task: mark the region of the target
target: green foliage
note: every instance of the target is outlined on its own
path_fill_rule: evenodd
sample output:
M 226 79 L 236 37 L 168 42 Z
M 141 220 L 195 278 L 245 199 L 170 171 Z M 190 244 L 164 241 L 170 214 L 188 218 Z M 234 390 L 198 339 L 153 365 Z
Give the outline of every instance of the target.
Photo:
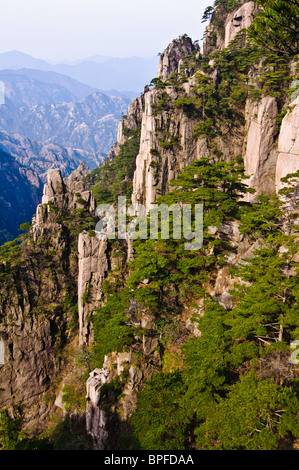
M 95 309 L 96 315 L 93 315 L 91 319 L 93 325 L 94 339 L 94 346 L 93 350 L 94 354 L 94 359 L 100 367 L 103 363 L 105 355 L 113 351 L 121 351 L 124 346 L 128 346 L 134 341 L 134 334 L 138 333 L 128 324 L 128 317 L 126 316 L 126 312 L 130 304 L 130 293 L 125 289 L 109 296 L 104 306 L 100 308 Z
M 50 446 L 50 450 L 70 450 L 68 451 L 85 450 L 90 448 L 91 442 L 91 438 L 86 433 L 86 427 L 85 420 L 74 420 L 70 415 L 66 415 L 66 417 L 62 420 L 57 423 L 54 429 L 50 430 L 48 440 Z
M 66 412 L 75 411 L 83 411 L 85 408 L 85 396 L 81 394 L 83 393 L 81 391 L 77 390 L 74 386 L 66 384 L 63 388 L 62 403 L 64 404 Z
M 133 440 L 136 449 L 165 450 L 185 450 L 188 440 L 188 425 L 193 414 L 191 409 L 184 406 L 182 399 L 184 388 L 181 376 L 178 372 L 167 374 L 156 374 L 146 386 L 144 391 L 140 395 L 137 410 L 132 419 L 132 424 L 134 428 Z
M 6 263 L 13 263 L 18 261 L 20 257 L 21 249 L 20 250 L 20 245 L 23 239 L 19 237 L 14 240 L 9 242 L 7 242 L 0 246 L 0 261 L 5 260 Z
M 283 214 L 282 203 L 277 196 L 266 196 L 260 195 L 257 202 L 247 206 L 241 217 L 240 233 L 248 235 L 252 240 L 256 240 L 267 237 L 279 236 L 282 225 L 281 219 Z
M 203 204 L 204 208 L 204 228 L 214 225 L 219 226 L 225 219 L 230 220 L 239 218 L 242 212 L 242 208 L 246 207 L 246 203 L 240 202 L 240 195 L 253 191 L 244 182 L 245 178 L 243 164 L 238 160 L 227 162 L 223 161 L 213 162 L 208 158 L 204 157 L 185 168 L 182 174 L 170 184 L 179 188 L 169 193 L 164 198 L 159 198 L 158 202 L 164 202 L 170 205 L 177 202 L 188 204 Z
M 241 267 L 238 273 L 245 282 L 250 282 L 250 287 L 242 284 L 232 292 L 237 301 L 236 306 L 231 313 L 230 325 L 232 326 L 232 335 L 237 338 L 249 339 L 269 345 L 273 342 L 286 340 L 288 344 L 294 329 L 299 327 L 298 315 L 299 311 L 298 301 L 296 299 L 296 286 L 298 282 L 298 276 L 285 276 L 285 270 L 294 268 L 297 264 L 293 260 L 293 255 L 291 250 L 283 255 L 279 255 L 279 245 L 261 248 L 245 265 Z
M 250 190 L 243 181 L 244 173 L 242 165 L 238 162 L 220 162 L 214 163 L 204 157 L 184 169 L 183 174 L 171 183 L 177 189 L 158 199 L 158 204 L 165 204 L 169 207 L 177 203 L 194 205 L 203 203 L 204 209 L 203 233 L 204 237 L 202 249 L 193 250 L 185 250 L 185 239 L 173 239 L 174 221 L 174 216 L 170 217 L 170 239 L 166 240 L 162 239 L 162 230 L 158 232 L 159 240 L 139 240 L 134 243 L 135 256 L 130 266 L 131 274 L 128 283 L 129 289 L 133 292 L 137 301 L 149 307 L 156 312 L 159 318 L 168 315 L 170 310 L 175 314 L 179 309 L 179 298 L 185 299 L 202 295 L 203 291 L 203 285 L 208 273 L 215 264 L 222 262 L 222 255 L 230 248 L 224 241 L 218 240 L 208 232 L 208 227 L 212 225 L 220 226 L 223 221 L 237 219 L 242 212 L 242 204 L 238 201 L 240 193 L 245 193 Z M 148 280 L 147 284 L 142 284 L 144 279 Z
M 114 378 L 114 379 L 108 382 L 103 384 L 100 389 L 101 399 L 103 403 L 106 399 L 109 403 L 114 402 L 115 402 L 120 399 L 123 393 L 123 389 L 125 384 L 125 382 L 124 378 L 118 375 Z
M 272 96 L 278 99 L 279 103 L 284 101 L 286 97 L 288 88 L 289 88 L 292 78 L 290 74 L 289 65 L 289 60 L 284 56 L 282 57 L 276 54 L 267 52 L 269 53 L 263 53 L 262 67 L 256 81 L 256 85 L 261 91 L 264 95 L 268 96 Z
M 257 0 L 257 4 L 261 7 L 261 10 L 253 22 L 249 29 L 249 34 L 251 38 L 257 45 L 261 46 L 270 51 L 280 55 L 295 56 L 299 51 L 299 6 L 297 0 Z
M 131 196 L 132 188 L 132 184 L 136 163 L 136 158 L 139 152 L 141 126 L 140 123 L 136 130 L 129 130 L 127 127 L 125 134 L 127 138 L 124 143 L 120 145 L 120 149 L 116 157 L 111 160 L 106 162 L 101 166 L 86 177 L 86 182 L 89 188 L 93 191 L 97 204 L 103 204 L 105 203 L 112 204 L 116 201 L 118 196 L 122 195 Z
M 160 92 L 157 98 L 157 103 L 153 103 L 152 105 L 153 115 L 156 116 L 157 116 L 165 111 L 171 110 L 170 109 L 171 105 L 169 96 L 167 92 L 168 91 L 162 91 Z
M 150 83 L 150 87 L 153 87 L 157 89 L 162 89 L 166 87 L 165 81 L 164 83 L 161 79 L 162 78 L 156 77 L 152 79 Z
M 298 409 L 298 402 L 291 389 L 281 387 L 274 383 L 272 379 L 263 380 L 258 377 L 252 372 L 242 377 L 240 381 L 230 387 L 228 395 L 224 398 L 220 398 L 219 402 L 211 411 L 205 422 L 196 429 L 197 438 L 196 440 L 198 448 L 214 450 L 272 450 L 277 448 L 281 436 L 291 433 L 296 436 L 299 430 L 298 421 L 295 416 Z
M 225 243 L 208 234 L 208 226 L 212 224 L 220 225 L 224 220 L 233 219 L 240 216 L 240 206 L 238 199 L 240 193 L 245 193 L 249 190 L 243 181 L 244 173 L 242 165 L 238 162 L 222 162 L 214 163 L 204 158 L 187 167 L 179 178 L 171 183 L 178 189 L 159 199 L 158 203 L 165 203 L 169 205 L 177 202 L 194 204 L 203 203 L 205 209 L 204 228 L 205 238 L 203 248 L 199 250 L 185 250 L 184 244 L 185 240 L 179 240 L 173 239 L 173 231 L 170 229 L 170 240 L 161 239 L 161 231 L 159 240 L 137 240 L 134 244 L 135 255 L 130 265 L 130 275 L 126 283 L 126 288 L 117 292 L 110 294 L 104 307 L 96 310 L 98 314 L 92 317 L 95 342 L 95 355 L 98 362 L 102 363 L 104 356 L 108 353 L 121 348 L 132 343 L 134 331 L 128 324 L 126 313 L 130 304 L 130 298 L 134 297 L 137 302 L 151 309 L 161 326 L 169 318 L 174 319 L 180 312 L 184 300 L 200 296 L 204 293 L 203 284 L 211 267 L 221 260 L 222 254 L 230 248 Z M 213 254 L 210 253 L 213 245 Z M 147 282 L 143 283 L 146 278 Z
M 23 232 L 27 232 L 31 229 L 32 225 L 32 224 L 28 222 L 24 222 L 26 223 L 21 224 L 19 228 L 19 231 Z
M 285 185 L 284 186 L 279 192 L 280 195 L 292 200 L 292 202 L 296 205 L 298 205 L 299 199 L 299 169 L 297 172 L 291 173 L 286 175 L 285 177 L 281 178 L 281 182 Z
M 212 16 L 214 9 L 214 7 L 213 6 L 209 6 L 205 9 L 202 19 L 202 23 L 206 22 L 206 21 L 210 20 L 210 19 Z
M 51 450 L 52 447 L 48 440 L 43 438 L 35 439 L 28 438 L 22 429 L 23 425 L 23 418 L 21 410 L 17 407 L 13 407 L 10 413 L 5 409 L 0 411 L 0 450 L 5 451 L 34 450 Z
M 261 52 L 246 41 L 246 35 L 242 31 L 236 37 L 224 51 L 216 51 L 208 57 L 213 60 L 213 68 L 210 67 L 205 58 L 201 59 L 197 64 L 196 84 L 192 88 L 190 95 L 179 93 L 178 98 L 174 102 L 174 106 L 182 109 L 186 115 L 196 121 L 194 129 L 194 138 L 201 136 L 207 136 L 210 140 L 220 136 L 224 136 L 234 128 L 244 123 L 244 106 L 250 90 L 248 84 L 248 73 L 252 66 L 259 63 L 261 59 Z
M 21 438 L 22 420 L 20 413 L 16 409 L 15 412 L 16 415 L 13 419 L 6 410 L 0 411 L 0 450 L 15 450 L 17 446 L 18 442 Z
M 259 240 L 262 245 L 243 264 L 235 266 L 231 273 L 240 280 L 231 293 L 233 304 L 232 309 L 226 309 L 202 291 L 202 307 L 204 314 L 193 316 L 202 335 L 191 339 L 181 347 L 185 364 L 170 374 L 164 373 L 154 376 L 139 395 L 136 410 L 132 420 L 134 431 L 134 441 L 138 448 L 163 450 L 196 448 L 200 450 L 276 450 L 282 439 L 294 439 L 298 434 L 298 402 L 289 349 L 290 342 L 299 337 L 299 316 L 298 263 L 296 259 L 298 245 L 295 236 L 282 233 L 281 220 L 283 213 L 278 197 L 260 197 L 258 203 L 238 207 L 237 188 L 234 194 L 234 184 L 239 179 L 231 178 L 229 187 L 234 204 L 220 217 L 220 221 L 233 214 L 242 220 L 240 231 L 253 241 Z M 201 170 L 200 163 L 196 169 L 191 165 L 176 182 L 182 188 L 169 194 L 170 201 L 198 201 L 197 188 L 201 188 L 199 194 L 207 203 L 207 208 L 212 210 L 219 197 L 217 189 L 225 193 L 229 169 L 213 164 L 214 172 L 209 173 L 209 164 Z M 171 272 L 166 261 L 155 257 L 156 271 L 149 271 L 152 267 L 145 250 L 143 259 L 144 269 L 139 280 L 144 276 L 158 280 L 163 291 Z M 297 189 L 298 174 L 286 176 L 285 182 L 290 185 L 283 190 L 284 196 L 293 196 Z M 150 281 L 141 292 L 147 300 L 152 293 Z M 287 355 L 281 356 L 280 363 L 275 365 L 278 351 Z M 161 298 L 156 297 L 156 307 L 161 309 Z M 221 169 L 225 173 L 220 180 Z M 168 249 L 164 245 L 163 256 Z M 153 252 L 158 246 L 151 245 Z M 194 280 L 187 274 L 192 285 Z M 182 293 L 177 289 L 179 300 Z M 196 267 L 195 272 L 202 268 Z M 168 318 L 171 322 L 168 308 Z M 222 188 L 219 180 L 224 184 Z

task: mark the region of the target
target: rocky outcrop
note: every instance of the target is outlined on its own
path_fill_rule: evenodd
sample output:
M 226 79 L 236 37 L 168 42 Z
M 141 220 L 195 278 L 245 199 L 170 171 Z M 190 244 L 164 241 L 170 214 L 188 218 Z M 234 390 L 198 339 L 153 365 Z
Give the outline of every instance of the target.
M 44 224 L 46 223 L 47 217 L 51 210 L 50 204 L 61 210 L 73 211 L 84 207 L 89 211 L 91 215 L 94 215 L 96 207 L 96 203 L 93 195 L 91 191 L 85 191 L 84 188 L 83 177 L 87 175 L 90 171 L 86 167 L 83 161 L 76 170 L 67 178 L 63 179 L 61 173 L 60 169 L 49 170 L 48 175 L 48 180 L 44 187 L 42 200 L 41 204 L 37 206 L 36 216 L 34 220 L 33 233 L 37 236 L 40 232 L 39 228 L 42 229 Z
M 203 55 L 206 55 L 213 51 L 225 49 L 236 36 L 240 32 L 244 29 L 250 26 L 257 12 L 257 7 L 254 1 L 245 2 L 244 0 L 237 3 L 243 3 L 240 7 L 235 10 L 228 13 L 225 3 L 217 5 L 213 13 L 210 23 L 205 32 L 205 36 L 202 47 L 202 51 Z
M 254 18 L 254 14 L 257 8 L 254 1 L 250 1 L 245 3 L 236 11 L 229 14 L 226 20 L 225 25 L 225 31 L 224 48 L 226 48 L 239 32 L 246 28 L 250 26 Z
M 29 309 L 24 310 L 16 304 L 17 298 L 10 294 L 10 304 L 6 305 L 6 310 L 10 312 L 11 317 L 7 324 L 0 322 L 0 341 L 2 342 L 5 356 L 0 367 L 0 381 L 1 385 L 0 398 L 0 404 L 1 408 L 22 404 L 25 410 L 26 421 L 35 432 L 42 429 L 45 420 L 51 409 L 52 404 L 45 401 L 46 393 L 57 372 L 56 350 L 53 335 L 53 321 L 28 315 Z
M 201 156 L 204 151 L 204 141 L 196 142 L 193 138 L 193 134 L 194 120 L 186 118 L 180 110 L 165 111 L 159 117 L 154 113 L 154 108 L 159 98 L 159 92 L 154 89 L 144 94 L 144 112 L 142 117 L 140 147 L 139 153 L 136 160 L 136 170 L 134 174 L 132 204 L 143 204 L 147 211 L 155 201 L 157 196 L 165 194 L 169 187 L 169 182 L 175 178 L 184 167 Z M 169 144 L 169 149 L 163 148 L 163 131 L 173 137 L 175 144 Z M 170 93 L 170 100 L 176 96 L 174 91 L 169 87 L 167 91 Z
M 132 243 L 127 239 L 114 245 L 106 238 L 97 238 L 95 230 L 82 229 L 71 241 L 69 227 L 64 224 L 64 216 L 81 213 L 83 208 L 95 223 L 96 205 L 92 193 L 85 190 L 83 179 L 89 170 L 82 164 L 67 178 L 63 178 L 60 169 L 50 169 L 44 189 L 42 203 L 38 206 L 33 226 L 31 243 L 35 248 L 46 245 L 45 251 L 40 250 L 35 261 L 35 269 L 29 264 L 16 272 L 9 288 L 1 290 L 0 357 L 0 378 L 7 382 L 0 395 L 0 404 L 11 405 L 13 398 L 31 408 L 26 419 L 32 424 L 48 415 L 53 405 L 66 412 L 63 400 L 63 390 L 56 394 L 54 404 L 42 406 L 35 412 L 57 374 L 60 364 L 55 358 L 58 350 L 57 338 L 68 339 L 68 320 L 70 312 L 61 309 L 71 281 L 77 295 L 79 329 L 76 339 L 80 348 L 88 351 L 93 339 L 90 319 L 106 301 L 104 284 L 114 288 L 125 284 L 129 271 L 128 262 L 133 256 Z M 278 106 L 276 98 L 268 96 L 257 102 L 247 101 L 245 110 L 241 110 L 240 126 L 235 134 L 215 132 L 216 137 L 194 137 L 194 127 L 200 118 L 173 104 L 181 92 L 189 105 L 196 79 L 191 76 L 178 86 L 171 86 L 171 81 L 151 89 L 147 86 L 142 95 L 131 103 L 127 116 L 123 117 L 118 128 L 118 141 L 109 153 L 108 160 L 116 156 L 130 131 L 137 131 L 141 122 L 141 137 L 133 183 L 132 204 L 143 203 L 148 211 L 159 195 L 166 194 L 171 188 L 170 184 L 182 171 L 185 166 L 204 156 L 226 160 L 239 156 L 243 157 L 249 185 L 257 190 L 257 194 L 278 191 L 281 177 L 298 169 L 299 144 L 298 139 L 298 97 L 292 104 L 282 123 L 277 149 L 277 128 Z M 112 352 L 105 357 L 103 365 L 91 371 L 86 384 L 86 430 L 93 439 L 95 449 L 118 449 L 122 436 L 128 433 L 128 421 L 134 411 L 138 393 L 155 372 L 161 371 L 165 345 L 156 323 L 156 317 L 150 308 L 143 307 L 132 297 L 124 314 L 126 323 L 132 327 L 132 344 L 122 351 Z M 229 268 L 251 257 L 261 242 L 253 243 L 240 233 L 238 221 L 228 221 L 218 227 L 212 226 L 207 230 L 217 239 L 226 242 L 230 246 L 225 255 L 225 264 L 218 265 L 207 280 L 206 291 L 226 309 L 233 306 L 230 290 L 234 283 L 242 281 L 230 274 Z M 185 56 L 197 56 L 198 46 L 185 36 L 181 36 L 161 55 L 158 76 L 163 82 L 182 69 Z M 255 2 L 246 2 L 236 11 L 225 18 L 221 48 L 233 39 L 239 30 L 251 23 Z M 178 335 L 171 346 L 178 349 L 191 336 L 199 337 L 202 333 L 192 324 L 190 311 L 194 306 L 184 305 L 178 323 Z M 197 314 L 203 314 L 203 303 L 199 300 Z M 217 77 L 214 72 L 210 83 L 217 87 Z M 137 288 L 143 288 L 151 281 L 144 279 Z M 72 371 L 68 369 L 68 377 L 72 376 Z M 54 263 L 49 267 L 49 259 Z
M 94 262 L 97 254 L 97 240 L 94 236 L 90 242 L 86 233 L 85 248 L 80 249 L 80 254 L 86 255 L 81 264 L 72 247 L 76 238 L 76 218 L 71 216 L 78 209 L 83 209 L 92 217 L 95 211 L 95 203 L 92 193 L 84 190 L 83 178 L 89 171 L 83 162 L 68 178 L 63 179 L 59 169 L 51 170 L 48 175 L 48 181 L 44 189 L 43 203 L 39 205 L 29 234 L 17 255 L 9 261 L 0 259 L 0 272 L 3 283 L 0 288 L 0 407 L 10 409 L 15 405 L 24 407 L 24 428 L 34 434 L 42 431 L 48 418 L 60 401 L 55 400 L 55 380 L 65 367 L 62 351 L 64 347 L 73 337 L 71 323 L 76 321 L 73 316 L 77 306 L 78 280 L 83 280 L 87 270 L 94 271 Z M 88 242 L 92 248 L 90 259 L 86 261 Z M 72 223 L 73 235 L 69 228 L 68 223 Z
M 186 35 L 182 35 L 177 39 L 171 42 L 164 52 L 160 55 L 160 59 L 158 68 L 157 77 L 164 81 L 165 81 L 174 73 L 178 72 L 179 68 L 180 62 L 182 58 L 200 51 L 200 49 L 197 43 L 193 43 L 191 39 Z
M 153 373 L 158 371 L 161 366 L 161 359 L 159 353 L 153 350 L 157 345 L 157 341 L 152 342 L 151 347 L 147 349 L 148 344 L 144 336 L 142 344 L 137 345 L 128 352 L 113 353 L 105 357 L 103 365 L 101 369 L 96 369 L 91 372 L 86 383 L 86 429 L 88 434 L 93 438 L 96 449 L 101 450 L 119 448 L 121 437 L 125 437 L 128 432 L 127 420 L 131 417 L 136 405 L 138 391 L 141 390 L 145 381 L 150 379 Z M 121 378 L 122 388 L 121 398 L 117 399 L 113 386 L 113 380 Z M 147 356 L 147 361 L 138 365 L 138 352 Z M 148 327 L 148 319 L 146 322 Z M 146 328 L 145 323 L 142 324 Z
M 246 111 L 245 113 L 247 126 L 247 135 L 245 145 L 245 152 L 244 159 L 245 173 L 250 177 L 245 184 L 257 190 L 254 196 L 249 195 L 249 200 L 261 193 L 270 193 L 275 191 L 275 176 L 277 157 L 276 147 L 277 121 L 278 109 L 276 99 L 272 97 L 265 97 L 259 102 L 247 102 Z
M 144 109 L 144 93 L 140 97 L 138 97 L 131 102 L 128 107 L 128 111 L 127 115 L 122 118 L 119 123 L 118 127 L 117 136 L 117 140 L 110 150 L 105 161 L 113 159 L 118 153 L 120 149 L 120 145 L 124 143 L 127 137 L 125 132 L 129 130 L 136 131 L 141 122 Z
M 141 131 L 140 150 L 136 160 L 136 170 L 134 174 L 133 187 L 133 195 L 132 200 L 133 204 L 144 203 L 148 209 L 150 205 L 155 199 L 154 180 L 153 169 L 149 166 L 153 158 L 150 152 L 156 145 L 155 131 L 156 123 L 152 111 L 152 105 L 156 99 L 156 93 L 148 91 L 144 96 L 145 104 L 145 110 L 142 119 Z M 142 201 L 140 200 L 142 196 Z

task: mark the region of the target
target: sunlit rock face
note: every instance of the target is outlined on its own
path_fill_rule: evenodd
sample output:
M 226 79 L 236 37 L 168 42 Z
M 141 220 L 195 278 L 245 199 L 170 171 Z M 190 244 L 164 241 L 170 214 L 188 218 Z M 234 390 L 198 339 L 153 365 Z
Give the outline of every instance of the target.
M 88 319 L 96 305 L 98 306 L 102 296 L 101 286 L 107 272 L 108 268 L 107 239 L 100 240 L 94 236 L 91 236 L 85 231 L 79 235 L 78 246 L 79 273 L 78 274 L 78 303 L 79 325 L 79 345 L 89 344 L 91 337 L 90 323 Z
M 240 31 L 250 26 L 254 18 L 254 13 L 256 9 L 255 2 L 251 1 L 244 4 L 236 11 L 230 14 L 227 18 L 225 25 L 225 34 L 224 47 L 227 47 L 230 43 Z
M 184 57 L 189 55 L 199 50 L 199 46 L 195 43 L 186 35 L 182 35 L 176 40 L 172 41 L 163 53 L 161 54 L 158 68 L 157 77 L 164 81 L 166 81 L 173 73 L 177 72 L 179 68 L 180 60 Z
M 255 196 L 250 195 L 246 198 L 251 200 L 261 193 L 269 193 L 275 191 L 275 185 L 274 185 L 277 156 L 275 145 L 275 138 L 277 131 L 277 119 L 278 109 L 276 99 L 271 97 L 265 97 L 259 102 L 248 102 L 246 108 L 247 136 L 245 146 L 244 164 L 246 173 L 250 178 L 245 182 L 257 191 Z
M 299 170 L 299 97 L 297 97 L 291 104 L 287 113 L 282 122 L 278 143 L 278 157 L 276 171 L 276 191 L 278 192 L 282 187 L 281 179 L 289 174 L 294 173 Z

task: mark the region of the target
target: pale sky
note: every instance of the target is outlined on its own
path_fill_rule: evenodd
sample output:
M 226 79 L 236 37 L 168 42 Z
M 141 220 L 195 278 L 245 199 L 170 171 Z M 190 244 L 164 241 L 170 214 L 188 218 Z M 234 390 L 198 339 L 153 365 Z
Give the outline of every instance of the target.
M 206 7 L 213 4 L 215 0 L 62 0 L 0 0 L 0 53 L 14 50 L 18 50 L 41 59 L 56 61 L 74 60 L 86 58 L 96 54 L 117 57 L 129 57 L 133 56 L 146 57 L 154 56 L 165 49 L 172 40 L 185 33 L 191 37 L 193 41 L 202 39 L 205 24 L 201 23 L 202 15 Z

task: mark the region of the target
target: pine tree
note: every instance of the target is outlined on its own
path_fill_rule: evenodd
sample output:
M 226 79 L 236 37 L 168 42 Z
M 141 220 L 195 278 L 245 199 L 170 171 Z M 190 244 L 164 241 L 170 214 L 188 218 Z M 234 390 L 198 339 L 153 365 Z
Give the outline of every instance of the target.
M 261 10 L 248 30 L 250 38 L 256 43 L 269 51 L 282 55 L 293 56 L 299 53 L 299 6 L 297 0 L 257 0 L 257 4 L 261 7 Z

